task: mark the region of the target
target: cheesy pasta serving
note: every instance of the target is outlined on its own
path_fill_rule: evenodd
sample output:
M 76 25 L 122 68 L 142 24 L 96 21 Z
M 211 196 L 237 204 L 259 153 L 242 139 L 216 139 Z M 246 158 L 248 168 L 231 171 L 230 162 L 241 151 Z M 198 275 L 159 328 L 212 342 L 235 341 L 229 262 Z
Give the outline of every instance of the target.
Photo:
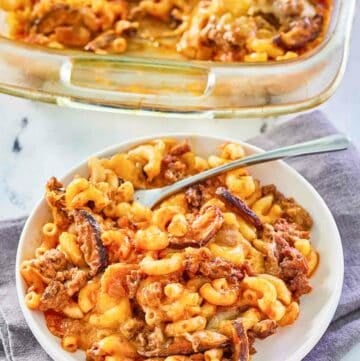
M 167 199 L 151 210 L 132 200 L 135 189 L 165 186 L 185 177 L 244 156 L 244 149 L 239 145 L 231 143 L 224 144 L 217 155 L 212 155 L 205 159 L 194 154 L 188 141 L 178 142 L 171 139 L 159 139 L 137 146 L 126 153 L 117 153 L 109 159 L 91 158 L 88 163 L 89 173 L 88 178 L 77 176 L 65 187 L 55 178 L 50 178 L 46 188 L 46 198 L 52 214 L 51 221 L 43 225 L 34 258 L 24 261 L 21 266 L 21 274 L 27 286 L 25 300 L 28 308 L 44 312 L 48 330 L 61 340 L 62 347 L 70 353 L 80 349 L 86 351 L 86 361 L 124 361 L 137 360 L 166 361 L 217 361 L 224 360 L 247 361 L 255 351 L 255 339 L 263 339 L 275 333 L 277 328 L 292 324 L 298 318 L 300 297 L 312 291 L 309 280 L 317 266 L 320 257 L 310 242 L 311 217 L 305 209 L 279 192 L 274 185 L 262 185 L 243 167 L 191 187 Z

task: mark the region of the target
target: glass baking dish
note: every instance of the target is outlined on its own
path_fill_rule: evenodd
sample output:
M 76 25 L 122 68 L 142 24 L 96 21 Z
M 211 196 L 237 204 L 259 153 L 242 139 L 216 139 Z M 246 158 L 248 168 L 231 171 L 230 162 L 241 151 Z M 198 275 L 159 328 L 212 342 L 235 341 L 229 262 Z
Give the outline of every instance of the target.
M 239 117 L 265 117 L 301 111 L 317 106 L 329 98 L 334 92 L 341 80 L 345 70 L 348 54 L 351 29 L 355 6 L 355 0 L 334 0 L 334 8 L 328 31 L 322 43 L 313 50 L 294 60 L 262 63 L 229 63 L 157 59 L 137 56 L 101 55 L 79 51 L 57 50 L 22 43 L 7 39 L 5 25 L 0 40 L 0 92 L 64 106 L 121 112 L 161 114 L 178 116 L 195 115 L 205 117 L 230 118 Z

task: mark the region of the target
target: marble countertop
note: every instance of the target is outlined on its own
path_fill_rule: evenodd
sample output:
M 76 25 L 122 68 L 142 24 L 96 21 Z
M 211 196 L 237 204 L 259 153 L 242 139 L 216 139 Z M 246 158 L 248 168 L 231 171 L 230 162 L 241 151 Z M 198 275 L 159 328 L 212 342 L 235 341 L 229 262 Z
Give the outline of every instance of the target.
M 12 218 L 28 214 L 31 209 L 43 193 L 43 187 L 47 179 L 53 175 L 60 177 L 71 167 L 89 156 L 88 155 L 112 144 L 136 137 L 167 132 L 171 133 L 183 131 L 202 134 L 212 134 L 244 140 L 257 134 L 276 122 L 272 120 L 265 122 L 261 120 L 190 120 L 143 117 L 134 121 L 128 116 L 62 108 L 28 101 L 0 94 L 1 121 L 0 134 L 0 219 Z M 335 95 L 321 108 L 339 129 L 347 133 L 356 143 L 360 145 L 360 98 L 359 94 L 360 66 L 360 18 L 354 24 L 352 44 L 348 68 L 343 81 Z M 360 360 L 360 343 L 342 360 L 347 361 Z M 358 1 L 357 9 L 360 14 L 360 5 Z

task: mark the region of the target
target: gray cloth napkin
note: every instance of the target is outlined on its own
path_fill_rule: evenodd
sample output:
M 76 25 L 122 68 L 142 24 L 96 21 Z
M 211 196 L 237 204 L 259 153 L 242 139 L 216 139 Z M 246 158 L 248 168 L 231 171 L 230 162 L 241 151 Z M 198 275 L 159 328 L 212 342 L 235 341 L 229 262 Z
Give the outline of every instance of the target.
M 311 182 L 327 203 L 335 218 L 341 234 L 343 244 L 345 261 L 345 280 L 341 300 L 332 323 L 321 340 L 304 360 L 309 361 L 338 361 L 355 343 L 360 341 L 360 197 L 357 192 L 360 188 L 360 156 L 356 149 L 352 146 L 349 150 L 337 153 L 326 154 L 290 160 L 289 163 Z M 35 340 L 27 326 L 20 310 L 16 296 L 14 271 L 15 267 L 15 258 L 17 243 L 25 219 L 0 222 L 0 302 L 0 360 L 15 361 L 31 360 L 42 361 L 50 359 Z M 267 149 L 312 139 L 337 132 L 321 112 L 316 112 L 309 114 L 303 115 L 271 129 L 267 133 L 252 140 L 251 143 Z

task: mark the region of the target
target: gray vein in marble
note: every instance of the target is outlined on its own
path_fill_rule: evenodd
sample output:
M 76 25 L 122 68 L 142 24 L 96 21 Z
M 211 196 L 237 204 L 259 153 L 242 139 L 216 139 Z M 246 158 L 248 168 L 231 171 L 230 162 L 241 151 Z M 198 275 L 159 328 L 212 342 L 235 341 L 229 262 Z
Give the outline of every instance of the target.
M 262 134 L 266 132 L 268 128 L 268 124 L 265 120 L 264 122 L 261 126 L 260 129 L 260 133 L 262 133 Z
M 21 134 L 27 126 L 29 122 L 27 117 L 23 117 L 21 120 L 20 129 L 14 140 L 12 148 L 12 152 L 15 153 L 19 153 L 21 152 L 23 148 L 20 142 L 20 136 Z

